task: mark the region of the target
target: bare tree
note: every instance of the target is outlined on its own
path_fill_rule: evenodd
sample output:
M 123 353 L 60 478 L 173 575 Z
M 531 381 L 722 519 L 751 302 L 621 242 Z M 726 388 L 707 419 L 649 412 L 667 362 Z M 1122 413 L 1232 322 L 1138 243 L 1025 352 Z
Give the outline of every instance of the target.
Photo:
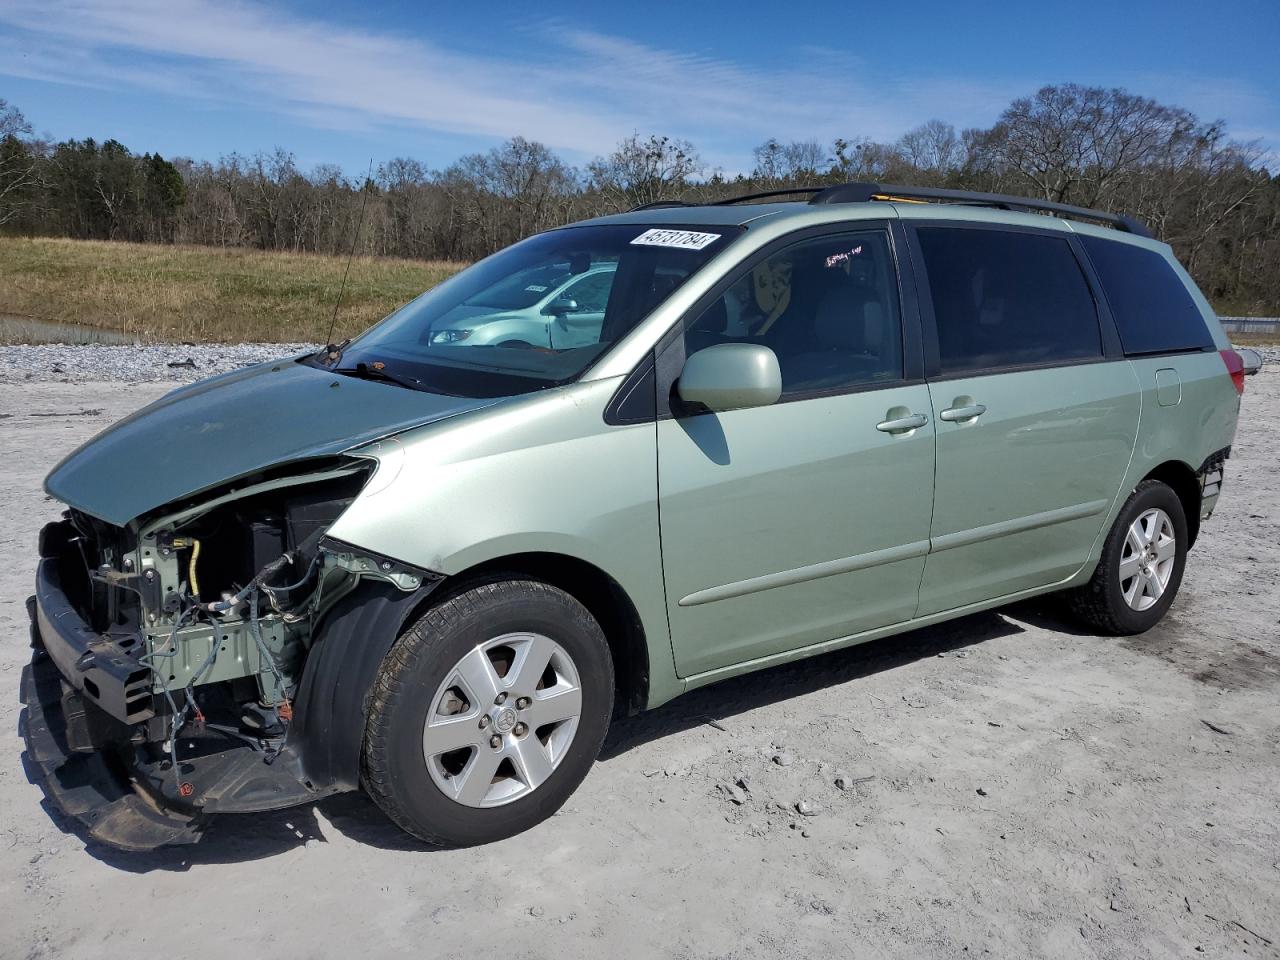
M 38 169 L 37 157 L 27 142 L 33 129 L 19 109 L 0 97 L 0 226 L 17 218 L 33 200 L 36 192 Z
M 625 209 L 662 200 L 676 199 L 705 168 L 693 145 L 687 141 L 652 135 L 645 139 L 633 134 L 621 142 L 610 155 L 594 160 L 588 167 L 591 185 L 604 200 L 608 208 Z
M 816 141 L 795 141 L 784 144 L 773 137 L 753 149 L 754 165 L 751 177 L 763 189 L 781 188 L 787 186 L 808 186 L 821 182 L 829 171 L 834 161 L 827 147 Z
M 952 125 L 941 120 L 934 119 L 909 131 L 900 138 L 897 144 L 898 151 L 902 158 L 917 171 L 930 175 L 934 179 L 940 180 L 961 166 L 964 160 L 965 152 L 961 139 Z
M 986 147 L 993 152 L 995 161 L 1026 180 L 1046 199 L 1092 206 L 1103 200 L 1119 180 L 1147 166 L 1182 142 L 1202 134 L 1198 122 L 1192 113 L 1119 90 L 1067 84 L 1039 89 L 1034 97 L 1017 99 L 1003 113 L 987 138 Z

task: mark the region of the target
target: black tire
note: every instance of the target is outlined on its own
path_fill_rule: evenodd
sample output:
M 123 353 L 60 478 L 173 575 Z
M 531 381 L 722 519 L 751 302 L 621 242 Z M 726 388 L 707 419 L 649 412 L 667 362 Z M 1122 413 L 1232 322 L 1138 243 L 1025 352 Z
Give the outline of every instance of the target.
M 362 784 L 375 803 L 401 828 L 426 842 L 442 846 L 470 846 L 492 842 L 520 833 L 554 814 L 581 783 L 599 753 L 611 717 L 615 675 L 608 645 L 600 626 L 583 605 L 566 593 L 539 580 L 497 578 L 449 596 L 427 610 L 397 641 L 384 661 L 371 694 L 362 752 Z M 534 790 L 501 806 L 483 808 L 463 805 L 445 794 L 432 778 L 424 756 L 423 730 L 437 690 L 465 654 L 498 636 L 526 631 L 552 638 L 574 661 L 582 692 L 582 709 L 571 744 L 549 777 Z
M 1139 484 L 1122 508 L 1107 536 L 1097 568 L 1089 582 L 1067 594 L 1068 605 L 1079 620 L 1102 633 L 1114 635 L 1132 635 L 1147 631 L 1162 619 L 1175 598 L 1185 569 L 1188 540 L 1188 528 L 1182 502 L 1172 489 L 1161 481 L 1147 480 Z M 1174 528 L 1175 550 L 1174 566 L 1164 591 L 1157 602 L 1146 610 L 1136 610 L 1126 602 L 1121 588 L 1120 567 L 1128 528 L 1140 515 L 1153 508 L 1159 508 L 1167 514 Z

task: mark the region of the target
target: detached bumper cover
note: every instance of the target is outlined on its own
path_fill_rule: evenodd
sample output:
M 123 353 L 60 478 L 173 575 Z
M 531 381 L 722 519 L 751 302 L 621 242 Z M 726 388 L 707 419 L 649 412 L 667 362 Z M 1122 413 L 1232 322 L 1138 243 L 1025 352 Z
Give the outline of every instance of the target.
M 26 762 L 30 779 L 41 787 L 49 804 L 70 821 L 72 830 L 85 839 L 128 851 L 149 851 L 161 846 L 198 842 L 204 826 L 203 816 L 162 810 L 137 791 L 105 751 L 77 752 L 68 746 L 66 721 L 61 707 L 65 683 L 51 658 L 38 649 L 31 664 L 24 668 L 21 681 L 21 698 L 26 707 L 21 726 L 26 748 Z

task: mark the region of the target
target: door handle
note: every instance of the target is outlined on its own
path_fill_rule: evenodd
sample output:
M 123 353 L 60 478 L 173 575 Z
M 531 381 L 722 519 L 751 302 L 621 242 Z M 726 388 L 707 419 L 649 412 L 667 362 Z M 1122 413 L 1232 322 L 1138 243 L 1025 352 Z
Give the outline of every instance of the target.
M 938 415 L 941 420 L 948 422 L 963 423 L 975 420 L 987 411 L 984 404 L 971 402 L 962 405 L 958 405 L 941 411 Z
M 929 420 L 924 414 L 909 414 L 902 416 L 896 417 L 879 422 L 876 426 L 877 430 L 887 433 L 897 433 L 909 431 L 925 426 Z

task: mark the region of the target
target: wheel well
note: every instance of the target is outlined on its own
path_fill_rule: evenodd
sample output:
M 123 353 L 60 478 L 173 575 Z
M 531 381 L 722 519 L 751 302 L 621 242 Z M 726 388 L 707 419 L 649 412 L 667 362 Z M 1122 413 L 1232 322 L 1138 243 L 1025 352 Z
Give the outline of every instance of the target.
M 1144 479 L 1158 480 L 1173 489 L 1182 503 L 1187 522 L 1189 538 L 1188 549 L 1195 543 L 1200 526 L 1201 486 L 1195 471 L 1185 463 L 1178 461 L 1169 461 L 1160 465 L 1148 473 Z
M 630 598 L 615 580 L 599 568 L 585 561 L 565 555 L 552 553 L 525 553 L 502 557 L 477 565 L 450 577 L 444 583 L 450 596 L 477 580 L 516 574 L 543 581 L 568 593 L 584 605 L 600 625 L 608 642 L 615 669 L 615 714 L 628 715 L 640 712 L 648 702 L 649 666 L 646 638 L 638 612 Z

